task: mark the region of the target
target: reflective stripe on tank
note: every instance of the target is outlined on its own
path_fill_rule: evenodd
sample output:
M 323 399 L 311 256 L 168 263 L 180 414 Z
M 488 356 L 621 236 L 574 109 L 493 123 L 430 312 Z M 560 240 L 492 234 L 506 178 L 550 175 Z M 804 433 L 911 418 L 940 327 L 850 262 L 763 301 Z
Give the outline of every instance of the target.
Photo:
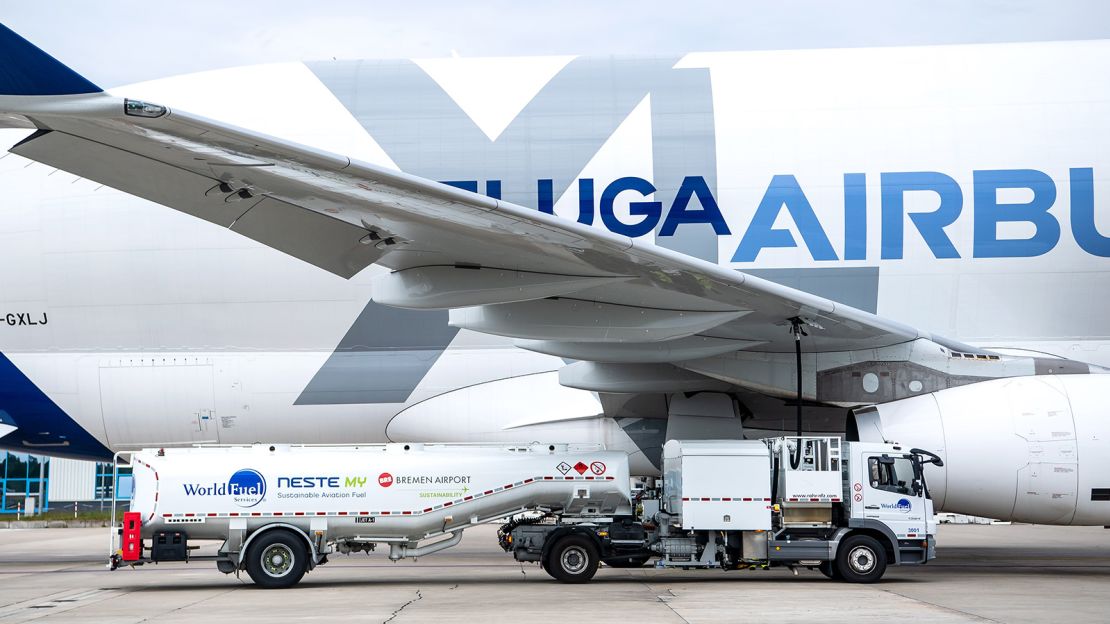
M 421 515 L 486 497 L 496 493 L 542 481 L 550 481 L 556 478 L 549 476 L 541 476 L 527 479 L 472 495 L 419 510 L 406 510 L 400 511 L 390 510 L 370 511 L 366 510 L 350 511 L 295 511 L 251 512 L 199 512 L 163 513 L 161 518 L 190 517 L 283 517 L 294 516 L 298 517 L 315 516 L 399 516 L 403 515 L 412 516 Z M 564 477 L 565 480 L 584 481 L 612 481 L 616 478 L 612 476 L 580 476 L 578 477 Z
M 152 471 L 155 479 L 154 505 L 149 516 L 146 520 L 147 523 L 153 520 L 155 516 L 157 505 L 159 498 L 159 491 L 160 483 L 158 471 L 149 464 L 137 458 L 133 458 L 134 462 L 143 466 Z
M 771 498 L 751 497 L 683 497 L 681 500 L 685 502 L 770 502 Z

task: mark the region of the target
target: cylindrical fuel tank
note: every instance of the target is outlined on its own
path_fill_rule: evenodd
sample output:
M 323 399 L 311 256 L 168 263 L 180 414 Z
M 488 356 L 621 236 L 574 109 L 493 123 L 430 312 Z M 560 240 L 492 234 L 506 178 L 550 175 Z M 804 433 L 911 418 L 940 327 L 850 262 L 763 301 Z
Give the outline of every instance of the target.
M 280 445 L 142 450 L 133 456 L 134 488 L 131 509 L 142 514 L 144 538 L 163 530 L 182 530 L 192 539 L 224 539 L 232 527 L 249 530 L 275 522 L 287 523 L 307 531 L 325 528 L 329 539 L 352 537 L 414 540 L 462 526 L 504 516 L 523 509 L 546 508 L 570 514 L 630 513 L 630 488 L 627 454 L 601 450 L 595 445 L 546 445 L 486 447 L 461 445 L 387 444 L 381 445 L 319 447 Z

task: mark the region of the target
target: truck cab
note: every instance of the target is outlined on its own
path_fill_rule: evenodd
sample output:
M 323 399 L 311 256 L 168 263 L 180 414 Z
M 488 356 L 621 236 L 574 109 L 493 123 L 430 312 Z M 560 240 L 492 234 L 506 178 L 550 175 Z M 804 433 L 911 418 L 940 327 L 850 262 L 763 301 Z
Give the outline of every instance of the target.
M 923 464 L 941 461 L 934 454 L 918 449 L 906 449 L 896 444 L 846 442 L 830 437 L 784 437 L 768 441 L 774 465 L 776 489 L 775 500 L 780 519 L 775 534 L 775 556 L 788 558 L 797 554 L 797 564 L 813 567 L 807 551 L 818 543 L 827 543 L 829 552 L 818 546 L 821 561 L 815 566 L 829 578 L 866 582 L 880 579 L 886 566 L 922 564 L 935 557 L 936 525 L 932 503 L 924 477 Z
M 850 514 L 853 519 L 867 524 L 871 521 L 880 523 L 891 531 L 900 542 L 916 542 L 924 538 L 929 542 L 927 558 L 931 558 L 932 540 L 937 528 L 933 505 L 924 479 L 922 465 L 928 458 L 910 451 L 896 450 L 889 445 L 852 442 L 850 448 L 854 456 L 849 464 L 849 472 L 852 494 Z M 902 556 L 912 556 L 912 550 L 907 550 Z

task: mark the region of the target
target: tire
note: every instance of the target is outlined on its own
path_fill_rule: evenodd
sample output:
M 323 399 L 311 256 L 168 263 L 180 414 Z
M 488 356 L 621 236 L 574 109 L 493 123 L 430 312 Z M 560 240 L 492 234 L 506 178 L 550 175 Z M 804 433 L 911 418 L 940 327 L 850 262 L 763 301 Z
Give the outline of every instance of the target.
M 308 568 L 308 555 L 304 538 L 286 530 L 268 530 L 252 541 L 246 553 L 246 569 L 253 582 L 260 587 L 268 589 L 290 588 L 301 580 Z
M 627 556 L 604 560 L 604 562 L 607 566 L 615 568 L 639 568 L 644 566 L 651 557 L 639 556 Z
M 835 561 L 825 561 L 818 565 L 818 569 L 823 575 L 832 580 L 842 580 Z
M 883 575 L 887 566 L 887 555 L 882 545 L 875 538 L 865 535 L 854 535 L 847 538 L 840 543 L 836 559 L 836 570 L 844 581 L 854 583 L 872 583 L 878 581 Z
M 552 577 L 561 582 L 568 583 L 583 583 L 589 581 L 595 574 L 599 566 L 600 561 L 596 545 L 589 537 L 578 535 L 569 535 L 559 539 L 552 547 L 549 552 L 545 564 L 545 569 Z

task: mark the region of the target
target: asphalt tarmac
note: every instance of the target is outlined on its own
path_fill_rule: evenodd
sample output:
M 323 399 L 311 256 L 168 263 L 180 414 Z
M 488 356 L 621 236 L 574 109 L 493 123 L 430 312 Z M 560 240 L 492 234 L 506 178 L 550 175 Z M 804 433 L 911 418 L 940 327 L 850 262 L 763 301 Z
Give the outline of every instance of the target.
M 493 526 L 470 529 L 458 547 L 411 562 L 390 563 L 383 554 L 337 555 L 290 590 L 255 589 L 246 576 L 220 575 L 212 562 L 159 564 L 109 572 L 105 566 L 108 543 L 107 529 L 0 529 L 0 622 L 134 623 L 151 622 L 423 622 L 481 624 L 488 622 L 636 622 L 853 622 L 1073 622 L 1110 622 L 1110 529 L 1015 525 L 941 525 L 937 560 L 923 567 L 890 568 L 883 581 L 873 585 L 852 585 L 829 581 L 816 571 L 697 571 L 602 568 L 589 585 L 565 585 L 555 582 L 535 564 L 518 564 L 496 546 Z

